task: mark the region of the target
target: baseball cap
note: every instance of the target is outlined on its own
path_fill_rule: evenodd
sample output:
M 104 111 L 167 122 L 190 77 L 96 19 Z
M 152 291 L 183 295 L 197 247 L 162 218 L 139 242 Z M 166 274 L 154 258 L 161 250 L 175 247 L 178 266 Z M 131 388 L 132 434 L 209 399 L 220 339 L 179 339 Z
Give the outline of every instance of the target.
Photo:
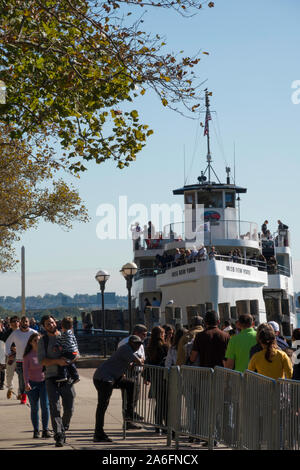
M 279 324 L 277 322 L 273 321 L 269 321 L 268 324 L 271 325 L 274 331 L 275 332 L 279 332 L 280 330 Z
M 129 342 L 134 343 L 138 343 L 142 344 L 142 341 L 140 337 L 136 335 L 131 335 L 129 338 Z

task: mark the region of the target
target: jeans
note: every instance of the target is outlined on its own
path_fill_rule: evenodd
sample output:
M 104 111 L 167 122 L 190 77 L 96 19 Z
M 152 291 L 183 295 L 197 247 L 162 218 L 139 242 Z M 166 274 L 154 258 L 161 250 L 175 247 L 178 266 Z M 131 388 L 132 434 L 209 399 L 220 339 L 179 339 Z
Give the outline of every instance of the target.
M 18 376 L 19 382 L 19 392 L 20 394 L 24 394 L 25 392 L 25 386 L 23 372 L 23 363 L 21 362 L 16 362 L 16 372 Z
M 45 381 L 40 382 L 36 382 L 29 380 L 29 383 L 31 387 L 31 390 L 27 392 L 27 393 L 31 408 L 31 420 L 35 431 L 39 431 L 39 401 L 41 406 L 42 416 L 42 424 L 43 430 L 48 430 L 49 414 L 49 404 Z
M 50 410 L 51 421 L 54 434 L 54 438 L 57 439 L 57 435 L 65 434 L 65 427 L 68 427 L 73 413 L 74 408 L 74 404 L 75 394 L 74 387 L 70 383 L 66 382 L 60 383 L 56 383 L 56 377 L 53 377 L 46 379 L 46 386 L 48 395 Z M 62 400 L 63 411 L 63 415 L 61 418 L 61 410 L 60 397 Z

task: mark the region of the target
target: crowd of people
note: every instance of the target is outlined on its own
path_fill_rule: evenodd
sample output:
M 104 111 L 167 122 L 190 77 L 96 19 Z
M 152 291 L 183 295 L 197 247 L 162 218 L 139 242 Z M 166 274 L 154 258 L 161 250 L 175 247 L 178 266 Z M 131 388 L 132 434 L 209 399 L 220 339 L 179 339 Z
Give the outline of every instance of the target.
M 73 332 L 73 318 L 65 317 L 60 323 L 60 331 L 55 320 L 51 315 L 47 315 L 42 318 L 40 324 L 31 321 L 25 316 L 19 318 L 16 314 L 9 319 L 0 321 L 0 360 L 1 378 L 0 389 L 4 390 L 5 375 L 6 371 L 7 399 L 11 399 L 13 395 L 13 376 L 16 371 L 18 378 L 18 389 L 17 398 L 21 404 L 26 404 L 28 398 L 30 405 L 33 430 L 33 438 L 48 438 L 52 436 L 48 427 L 50 417 L 55 441 L 57 447 L 63 447 L 65 438 L 65 432 L 68 428 L 73 411 L 75 394 L 73 385 L 80 380 L 75 364 L 79 353 L 76 338 Z M 63 401 L 64 407 L 63 419 L 60 415 L 60 397 Z M 39 408 L 41 408 L 42 432 L 40 435 L 39 422 Z
M 198 250 L 194 245 L 191 249 L 180 248 L 176 248 L 174 254 L 165 252 L 161 255 L 157 254 L 155 258 L 155 268 L 164 271 L 169 268 L 206 260 L 217 259 L 258 267 L 258 269 L 263 270 L 267 269 L 271 271 L 276 271 L 277 267 L 277 262 L 274 256 L 273 256 L 268 259 L 261 253 L 258 254 L 254 253 L 245 259 L 245 258 L 240 249 L 234 249 L 224 253 L 219 253 L 217 249 L 213 246 L 207 248 L 201 244 Z
M 228 321 L 221 323 L 217 312 L 211 310 L 206 312 L 204 318 L 196 316 L 191 319 L 189 328 L 167 324 L 154 326 L 149 333 L 146 326 L 141 324 L 135 325 L 130 336 L 120 342 L 116 351 L 95 370 L 93 381 L 98 397 L 93 442 L 112 442 L 104 429 L 104 418 L 114 388 L 122 389 L 124 416 L 127 421 L 127 429 L 140 429 L 141 426 L 133 421 L 143 421 L 143 417 L 137 414 L 136 409 L 140 391 L 137 386 L 139 376 L 149 386 L 148 398 L 155 400 L 155 419 L 163 428 L 155 427 L 155 433 L 165 432 L 168 414 L 167 386 L 159 371 L 174 366 L 188 365 L 213 368 L 219 366 L 243 372 L 247 369 L 275 379 L 282 378 L 300 380 L 300 368 L 298 362 L 292 360 L 293 347 L 280 334 L 280 325 L 274 321 L 262 323 L 255 329 L 252 315 L 242 314 L 234 324 Z M 59 332 L 56 320 L 50 315 L 45 315 L 40 322 L 44 334 L 30 327 L 30 320 L 25 315 L 20 319 L 16 316 L 10 317 L 8 326 L 0 320 L 0 334 L 1 352 L 0 357 L 2 390 L 4 386 L 4 372 L 6 368 L 7 399 L 11 399 L 13 392 L 12 380 L 15 369 L 18 375 L 19 399 L 23 405 L 29 399 L 34 438 L 50 438 L 49 421 L 51 421 L 54 440 L 57 447 L 63 447 L 73 414 L 75 393 L 74 386 L 80 379 L 75 365 L 79 353 L 76 338 L 73 333 L 73 323 L 70 317 L 63 318 Z M 292 341 L 300 341 L 300 329 L 294 329 Z M 39 408 L 41 408 L 42 433 L 39 428 Z M 134 373 L 130 376 L 126 376 L 126 372 L 134 365 Z M 144 365 L 159 366 L 159 370 L 145 367 Z M 61 413 L 60 399 L 63 405 L 63 413 Z
M 152 327 L 151 334 L 147 336 L 147 328 L 143 325 L 136 325 L 130 337 L 126 340 L 127 347 L 125 352 L 124 339 L 122 345 L 124 352 L 122 361 L 120 355 L 120 348 L 104 364 L 99 366 L 94 377 L 99 381 L 95 383 L 98 393 L 98 406 L 96 424 L 94 438 L 94 442 L 112 442 L 104 430 L 104 415 L 109 403 L 105 391 L 108 380 L 111 388 L 121 388 L 129 391 L 128 395 L 126 412 L 128 416 L 137 415 L 134 411 L 139 392 L 136 388 L 133 394 L 135 382 L 132 378 L 125 377 L 125 372 L 133 362 L 138 364 L 138 374 L 142 374 L 143 380 L 151 385 L 147 397 L 155 400 L 155 421 L 166 428 L 167 424 L 168 406 L 166 384 L 159 370 L 140 367 L 144 365 L 159 366 L 159 368 L 168 368 L 174 366 L 188 365 L 213 368 L 219 366 L 243 372 L 247 369 L 275 379 L 282 378 L 300 380 L 300 368 L 296 360 L 293 365 L 292 356 L 293 348 L 280 334 L 280 325 L 274 321 L 260 324 L 255 330 L 253 317 L 248 314 L 240 315 L 234 325 L 227 320 L 221 325 L 217 312 L 209 310 L 204 317 L 196 316 L 191 319 L 191 327 L 187 329 L 180 326 L 165 325 Z M 300 329 L 295 329 L 293 333 L 293 341 L 298 341 L 300 337 Z M 129 429 L 137 429 L 141 427 L 129 421 Z M 155 432 L 163 432 L 163 429 L 155 428 Z M 117 370 L 117 364 L 120 367 L 115 375 L 111 372 Z M 139 420 L 144 419 L 138 415 Z

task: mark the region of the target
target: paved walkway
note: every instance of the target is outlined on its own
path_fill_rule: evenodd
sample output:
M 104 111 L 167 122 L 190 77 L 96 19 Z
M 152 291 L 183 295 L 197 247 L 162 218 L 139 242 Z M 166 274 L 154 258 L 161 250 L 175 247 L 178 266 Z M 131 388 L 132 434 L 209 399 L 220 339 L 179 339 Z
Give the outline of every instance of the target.
M 123 439 L 121 404 L 121 390 L 114 390 L 105 419 L 105 432 L 113 439 L 113 443 L 93 443 L 93 432 L 97 399 L 97 393 L 92 381 L 93 369 L 79 369 L 81 381 L 75 385 L 76 394 L 75 409 L 70 428 L 66 435 L 67 439 L 63 450 L 131 450 L 135 449 L 156 450 L 175 450 L 173 442 L 171 448 L 166 446 L 166 437 L 157 435 L 152 426 L 145 426 L 140 430 L 127 431 L 126 440 Z M 62 450 L 54 447 L 54 439 L 33 439 L 33 432 L 30 417 L 30 406 L 20 404 L 15 395 L 9 401 L 6 397 L 7 390 L 0 391 L 0 450 Z M 189 443 L 187 438 L 183 437 L 180 446 L 180 450 L 206 450 L 201 445 Z M 15 375 L 14 383 L 17 390 L 17 379 Z

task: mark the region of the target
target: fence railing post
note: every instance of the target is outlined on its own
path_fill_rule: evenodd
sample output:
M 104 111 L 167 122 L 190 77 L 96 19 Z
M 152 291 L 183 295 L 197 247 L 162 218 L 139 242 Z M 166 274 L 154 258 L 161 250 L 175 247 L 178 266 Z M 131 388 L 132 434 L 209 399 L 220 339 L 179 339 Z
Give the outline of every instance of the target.
M 179 366 L 174 366 L 169 369 L 168 392 L 168 417 L 167 421 L 168 425 L 168 436 L 167 445 L 171 446 L 172 437 L 173 431 L 175 434 L 175 441 L 176 449 L 178 449 L 178 437 L 180 432 L 181 426 L 181 400 L 182 394 L 181 379 L 180 370 Z

